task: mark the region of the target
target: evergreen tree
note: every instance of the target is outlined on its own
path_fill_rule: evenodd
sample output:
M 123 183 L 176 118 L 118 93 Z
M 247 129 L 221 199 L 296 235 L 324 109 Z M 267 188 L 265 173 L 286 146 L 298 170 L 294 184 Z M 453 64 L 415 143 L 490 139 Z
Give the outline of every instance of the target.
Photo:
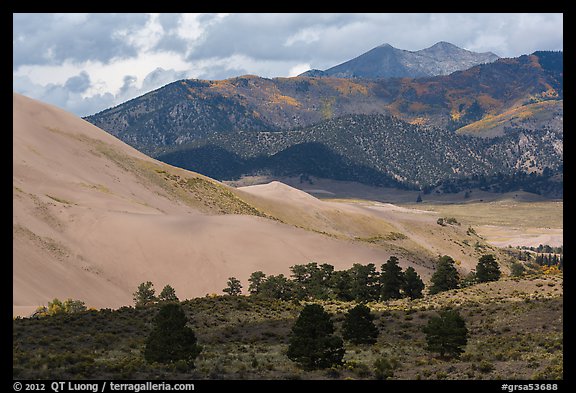
M 248 280 L 250 284 L 248 290 L 251 296 L 252 295 L 259 295 L 261 286 L 266 276 L 262 271 L 256 271 L 251 274 Z
M 439 312 L 439 315 L 431 318 L 428 323 L 422 330 L 426 335 L 427 349 L 432 352 L 438 352 L 441 357 L 458 357 L 464 350 L 464 348 L 467 343 L 468 331 L 464 320 L 456 310 L 445 310 Z
M 476 278 L 478 282 L 496 281 L 501 277 L 501 272 L 498 264 L 493 254 L 488 255 L 484 255 L 480 258 L 478 263 L 476 267 Z
M 237 296 L 241 294 L 242 290 L 242 286 L 240 280 L 234 277 L 230 277 L 227 283 L 227 287 L 223 289 L 223 292 L 226 293 L 231 296 Z
M 176 295 L 174 288 L 168 284 L 162 289 L 162 290 L 159 296 L 158 300 L 164 302 L 179 302 L 179 300 L 177 296 Z
M 381 266 L 380 283 L 380 297 L 382 300 L 397 299 L 401 298 L 400 290 L 404 284 L 404 276 L 401 268 L 398 264 L 398 258 L 394 256 L 391 256 L 386 263 Z
M 378 274 L 374 264 L 371 263 L 367 265 L 355 264 L 348 270 L 350 279 L 350 293 L 354 300 L 361 302 L 366 302 L 378 300 L 380 295 L 378 279 Z
M 327 299 L 330 292 L 330 278 L 334 270 L 334 266 L 327 264 L 323 264 L 319 266 L 316 262 L 312 262 L 305 265 L 295 265 L 291 267 L 294 286 L 294 296 L 298 299 L 305 299 L 309 298 L 320 299 Z
M 311 278 L 312 280 L 310 288 L 310 292 L 314 298 L 319 299 L 326 300 L 332 295 L 331 280 L 332 276 L 335 270 L 333 265 L 322 263 Z
M 197 344 L 197 339 L 192 329 L 186 326 L 187 320 L 183 309 L 181 305 L 177 303 L 168 303 L 161 308 L 154 320 L 154 326 L 146 341 L 146 345 L 144 351 L 144 357 L 147 362 L 169 363 L 184 360 L 190 368 L 194 368 L 194 359 L 202 352 L 202 347 Z
M 459 275 L 454 265 L 454 261 L 449 255 L 445 255 L 440 257 L 434 273 L 431 278 L 430 294 L 435 294 L 439 292 L 458 288 L 459 279 Z
M 307 266 L 302 264 L 298 264 L 290 267 L 292 274 L 293 290 L 293 294 L 296 299 L 304 299 L 308 297 L 307 284 L 309 280 L 309 275 Z
M 293 361 L 299 363 L 302 368 L 309 370 L 328 368 L 333 366 L 342 364 L 342 360 L 345 352 L 342 339 L 338 336 L 334 336 L 334 326 L 329 314 L 325 311 L 323 307 L 317 304 L 308 304 L 302 310 L 292 329 L 287 354 L 288 358 Z
M 350 274 L 349 270 L 343 270 L 341 271 L 335 271 L 331 276 L 329 284 L 335 298 L 339 300 L 346 301 L 350 301 L 354 300 L 351 291 L 351 281 Z
M 260 295 L 264 297 L 277 299 L 284 300 L 290 300 L 293 296 L 294 289 L 294 285 L 292 281 L 288 280 L 283 274 L 276 275 L 278 276 L 271 275 L 261 283 L 260 288 Z
M 134 302 L 136 307 L 141 307 L 153 304 L 157 301 L 155 294 L 155 290 L 154 290 L 152 282 L 148 281 L 145 283 L 141 283 L 136 291 L 133 295 Z
M 404 273 L 404 279 L 402 289 L 405 295 L 413 299 L 419 298 L 423 297 L 422 292 L 425 286 L 424 283 L 413 267 L 408 267 Z
M 349 310 L 345 317 L 343 324 L 343 338 L 350 341 L 355 344 L 371 344 L 376 343 L 379 331 L 373 321 L 374 317 L 367 306 L 363 304 L 360 304 Z

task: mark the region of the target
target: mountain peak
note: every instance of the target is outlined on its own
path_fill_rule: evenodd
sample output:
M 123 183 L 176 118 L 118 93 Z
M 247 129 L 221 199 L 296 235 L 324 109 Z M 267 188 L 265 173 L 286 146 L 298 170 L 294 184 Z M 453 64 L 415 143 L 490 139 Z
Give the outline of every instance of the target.
M 428 48 L 417 51 L 409 51 L 396 48 L 388 43 L 380 45 L 357 57 L 323 71 L 316 70 L 302 74 L 302 76 L 329 76 L 341 78 L 370 78 L 409 77 L 413 78 L 445 75 L 470 68 L 476 65 L 496 61 L 499 57 L 491 52 L 479 53 L 468 51 L 446 41 L 441 41 Z
M 429 48 L 436 48 L 434 47 L 441 48 L 453 48 L 462 49 L 453 44 L 445 41 L 440 41 L 438 42 Z

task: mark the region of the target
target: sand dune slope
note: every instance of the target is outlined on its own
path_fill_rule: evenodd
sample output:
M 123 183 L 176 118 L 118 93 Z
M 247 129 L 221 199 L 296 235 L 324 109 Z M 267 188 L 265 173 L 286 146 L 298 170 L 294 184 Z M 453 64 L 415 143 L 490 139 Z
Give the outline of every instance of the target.
M 140 282 L 151 280 L 158 292 L 169 282 L 181 299 L 221 292 L 230 276 L 238 277 L 247 289 L 247 278 L 252 271 L 262 270 L 268 274 L 289 273 L 289 265 L 313 261 L 331 263 L 338 269 L 348 268 L 353 263 L 382 263 L 389 257 L 390 251 L 370 244 L 331 237 L 259 216 L 265 214 L 241 198 L 242 194 L 200 175 L 173 167 L 153 160 L 85 121 L 59 109 L 14 93 L 13 102 L 13 309 L 14 315 L 26 315 L 55 297 L 79 299 L 94 307 L 115 307 L 132 304 L 132 294 Z

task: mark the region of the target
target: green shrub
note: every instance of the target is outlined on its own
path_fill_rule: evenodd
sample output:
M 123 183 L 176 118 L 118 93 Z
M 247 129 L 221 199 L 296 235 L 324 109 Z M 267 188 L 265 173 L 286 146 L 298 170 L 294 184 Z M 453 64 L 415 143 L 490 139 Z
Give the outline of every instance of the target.
M 394 374 L 394 370 L 398 367 L 398 362 L 394 359 L 389 359 L 384 356 L 377 359 L 374 363 L 374 374 L 377 379 L 383 380 L 392 378 Z

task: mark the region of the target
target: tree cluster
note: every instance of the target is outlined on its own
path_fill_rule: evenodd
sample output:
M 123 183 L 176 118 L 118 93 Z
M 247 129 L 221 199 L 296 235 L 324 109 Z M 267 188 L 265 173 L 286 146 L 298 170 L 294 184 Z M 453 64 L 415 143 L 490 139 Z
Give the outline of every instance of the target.
M 80 312 L 85 311 L 87 308 L 84 302 L 79 300 L 68 299 L 63 302 L 58 299 L 59 298 L 55 298 L 50 302 L 48 302 L 48 306 L 42 306 L 37 308 L 33 315 L 35 317 L 39 317 L 52 316 L 60 314 L 68 314 Z
M 391 256 L 387 262 L 381 266 L 381 272 L 377 271 L 376 266 L 372 263 L 365 265 L 356 263 L 348 270 L 336 271 L 332 265 L 326 263 L 319 265 L 315 262 L 290 266 L 291 273 L 290 279 L 282 274 L 266 276 L 262 271 L 253 272 L 248 280 L 250 284 L 248 290 L 250 295 L 287 300 L 309 300 L 313 299 L 326 300 L 331 299 L 335 300 L 365 302 L 394 299 L 405 297 L 416 298 L 422 297 L 424 284 L 420 277 L 412 267 L 408 267 L 404 272 L 399 265 L 397 257 Z
M 563 268 L 563 255 L 549 254 L 538 254 L 535 259 L 535 261 L 538 265 L 543 266 L 557 266 L 561 271 Z
M 167 284 L 162 290 L 159 296 L 155 296 L 155 290 L 152 281 L 148 281 L 139 285 L 136 291 L 133 295 L 133 299 L 136 307 L 143 307 L 152 305 L 161 302 L 179 302 L 178 298 L 173 287 Z

